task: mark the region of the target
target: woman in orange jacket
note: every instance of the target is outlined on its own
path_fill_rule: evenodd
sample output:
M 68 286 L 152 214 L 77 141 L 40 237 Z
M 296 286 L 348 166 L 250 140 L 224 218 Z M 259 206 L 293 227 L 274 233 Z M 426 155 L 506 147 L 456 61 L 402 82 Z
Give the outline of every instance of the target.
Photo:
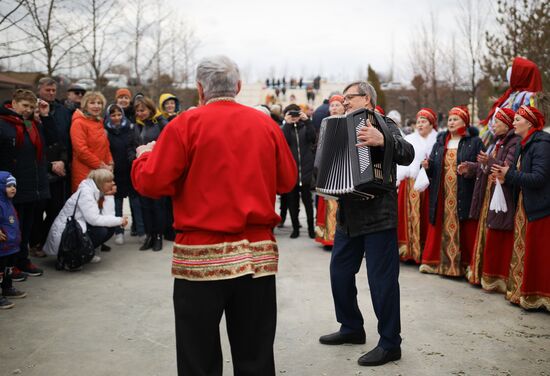
M 72 192 L 76 191 L 81 181 L 85 179 L 91 170 L 102 168 L 106 168 L 112 171 L 113 165 L 113 161 L 109 146 L 109 142 L 103 124 L 103 112 L 106 102 L 105 98 L 100 92 L 88 92 L 83 96 L 80 109 L 74 112 L 70 131 L 73 154 L 72 159 Z

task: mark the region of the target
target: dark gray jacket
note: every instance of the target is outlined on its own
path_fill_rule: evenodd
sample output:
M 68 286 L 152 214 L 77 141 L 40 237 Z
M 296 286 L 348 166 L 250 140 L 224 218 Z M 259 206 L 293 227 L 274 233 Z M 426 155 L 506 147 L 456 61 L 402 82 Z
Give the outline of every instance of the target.
M 519 194 L 519 188 L 523 194 L 524 206 L 528 221 L 532 221 L 543 218 L 550 215 L 550 134 L 543 131 L 539 131 L 534 133 L 524 147 L 518 147 L 516 154 L 515 162 L 511 166 L 505 178 L 505 183 L 514 186 L 516 195 Z M 521 170 L 516 170 L 516 163 L 521 154 Z
M 352 237 L 397 228 L 397 215 L 398 209 L 396 189 L 380 195 L 370 200 L 363 200 L 343 199 L 339 200 L 339 206 L 337 216 L 337 229 Z M 404 140 L 396 124 L 389 118 L 383 117 L 391 131 L 393 136 L 393 140 L 385 140 L 385 147 L 394 147 L 392 172 L 393 180 L 395 182 L 396 170 L 397 164 L 402 165 L 408 165 L 414 160 L 414 149 L 412 145 Z M 384 148 L 372 148 L 381 150 Z

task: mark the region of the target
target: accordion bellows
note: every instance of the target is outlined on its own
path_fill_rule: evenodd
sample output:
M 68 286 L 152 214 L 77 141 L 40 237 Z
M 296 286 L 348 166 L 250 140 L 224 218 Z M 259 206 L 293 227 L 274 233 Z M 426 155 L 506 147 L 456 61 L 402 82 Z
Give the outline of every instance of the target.
M 395 189 L 395 177 L 392 173 L 393 163 L 393 135 L 382 117 L 375 112 L 365 109 L 359 109 L 344 116 L 332 116 L 324 119 L 321 125 L 314 167 L 317 173 L 316 182 L 316 191 L 321 195 L 333 198 L 351 197 L 349 198 L 371 199 L 382 193 Z M 359 130 L 366 125 L 367 120 L 382 133 L 386 144 L 390 143 L 391 147 L 378 148 L 379 150 L 367 146 L 357 147 L 357 135 Z

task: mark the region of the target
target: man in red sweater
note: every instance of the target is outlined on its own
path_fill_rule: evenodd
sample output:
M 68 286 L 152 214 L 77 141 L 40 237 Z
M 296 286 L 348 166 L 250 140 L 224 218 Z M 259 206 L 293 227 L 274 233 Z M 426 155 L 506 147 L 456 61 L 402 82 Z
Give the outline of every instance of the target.
M 182 113 L 166 126 L 157 142 L 140 147 L 132 169 L 132 180 L 139 194 L 151 197 L 172 196 L 174 212 L 174 227 L 177 232 L 173 250 L 172 273 L 175 278 L 173 298 L 175 311 L 178 370 L 179 375 L 222 375 L 222 357 L 219 332 L 220 318 L 225 313 L 235 375 L 275 375 L 273 348 L 276 324 L 276 301 L 275 276 L 278 265 L 278 250 L 272 230 L 281 220 L 274 210 L 276 194 L 290 192 L 297 182 L 296 165 L 280 128 L 266 115 L 254 109 L 236 103 L 235 98 L 241 87 L 240 74 L 236 64 L 223 55 L 202 60 L 197 67 L 196 78 L 201 107 Z

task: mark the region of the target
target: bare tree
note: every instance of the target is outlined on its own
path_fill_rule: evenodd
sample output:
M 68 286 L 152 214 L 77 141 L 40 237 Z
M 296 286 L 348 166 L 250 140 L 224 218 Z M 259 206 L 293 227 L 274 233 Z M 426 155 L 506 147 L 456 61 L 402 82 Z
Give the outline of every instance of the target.
M 192 26 L 187 23 L 184 19 L 180 18 L 176 31 L 175 38 L 172 38 L 170 42 L 170 58 L 172 69 L 172 75 L 175 79 L 177 70 L 180 74 L 180 80 L 185 84 L 189 83 L 193 76 L 193 68 L 195 61 L 195 55 L 200 45 L 200 41 L 196 36 L 195 31 Z
M 433 10 L 430 14 L 430 21 L 428 25 L 422 23 L 419 34 L 412 44 L 412 49 L 410 57 L 414 75 L 420 74 L 429 84 L 430 91 L 432 96 L 432 106 L 438 110 L 440 105 L 438 90 L 439 69 L 440 51 L 438 45 L 438 28 L 437 19 Z
M 450 90 L 451 99 L 451 103 L 456 105 L 457 95 L 457 91 L 459 86 L 462 81 L 462 68 L 460 64 L 460 57 L 458 53 L 458 47 L 456 41 L 456 35 L 453 33 L 450 40 L 450 45 L 445 49 L 445 53 L 443 53 L 446 69 L 444 75 L 445 80 L 447 83 Z
M 487 20 L 487 6 L 483 0 L 459 0 L 459 6 L 461 15 L 457 18 L 460 31 L 464 41 L 466 53 L 468 60 L 468 69 L 470 92 L 470 100 L 472 107 L 472 116 L 477 110 L 477 104 L 476 97 L 481 66 L 480 66 L 483 56 L 483 49 L 485 40 L 485 36 L 484 32 Z
M 89 0 L 83 2 L 82 8 L 85 15 L 88 19 L 89 25 L 89 31 L 88 33 L 91 38 L 91 43 L 83 43 L 82 48 L 87 56 L 87 61 L 92 71 L 96 84 L 100 89 L 103 85 L 102 78 L 105 72 L 110 68 L 114 61 L 119 56 L 113 52 L 119 47 L 114 36 L 113 22 L 118 14 L 114 11 L 116 4 L 116 0 Z
M 148 10 L 147 2 L 144 0 L 136 0 L 126 6 L 133 9 L 128 13 L 131 14 L 131 19 L 128 20 L 131 25 L 130 37 L 132 46 L 132 53 L 130 58 L 138 86 L 141 84 L 141 71 L 140 60 L 142 52 L 142 43 L 150 28 L 154 25 L 154 21 L 145 19 L 145 15 Z
M 80 45 L 86 36 L 83 32 L 83 28 L 74 20 L 78 20 L 76 7 L 67 0 L 22 0 L 22 6 L 27 14 L 29 22 L 22 23 L 12 18 L 7 18 L 12 26 L 19 30 L 20 34 L 28 37 L 29 41 L 32 41 L 36 47 L 32 54 L 34 58 L 42 63 L 45 67 L 48 75 L 53 75 L 54 72 L 59 69 L 69 53 L 78 46 Z
M 6 51 L 0 54 L 0 60 L 8 60 L 8 65 L 11 59 L 30 54 L 37 51 L 37 49 L 29 49 L 26 45 L 29 39 L 28 36 L 14 38 L 9 32 L 15 25 L 20 24 L 25 21 L 28 15 L 23 6 L 23 0 L 4 0 L 0 9 L 0 32 L 4 36 L 5 41 L 0 42 L 0 51 Z

